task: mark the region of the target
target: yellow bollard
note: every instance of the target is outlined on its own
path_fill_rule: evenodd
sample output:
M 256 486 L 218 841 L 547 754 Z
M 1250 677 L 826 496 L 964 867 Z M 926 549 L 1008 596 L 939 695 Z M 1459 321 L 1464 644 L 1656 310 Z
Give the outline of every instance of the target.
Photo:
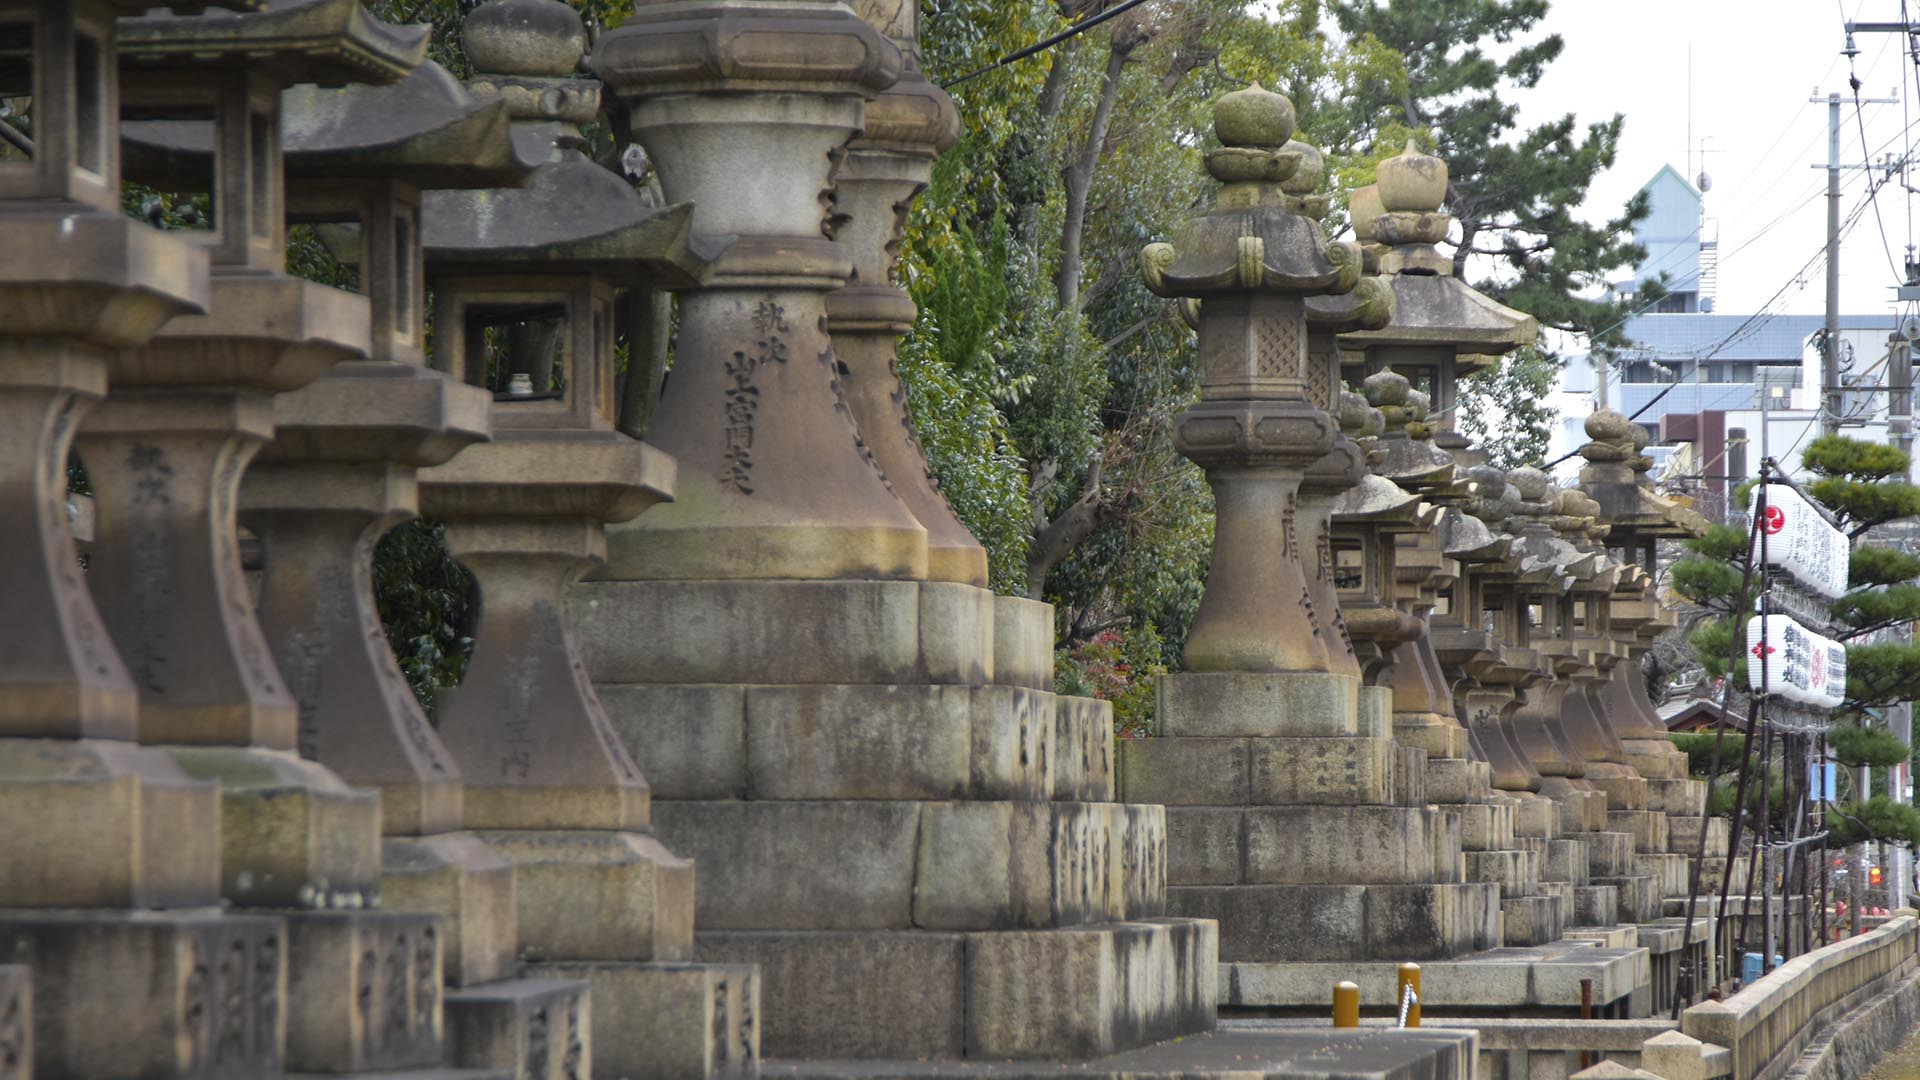
M 1335 984 L 1333 992 L 1333 1014 L 1332 1027 L 1337 1028 L 1359 1028 L 1359 988 L 1356 983 L 1349 981 L 1340 981 Z
M 1421 1020 L 1421 969 L 1417 963 L 1409 962 L 1400 965 L 1397 973 L 1395 993 L 1402 1027 L 1419 1027 Z

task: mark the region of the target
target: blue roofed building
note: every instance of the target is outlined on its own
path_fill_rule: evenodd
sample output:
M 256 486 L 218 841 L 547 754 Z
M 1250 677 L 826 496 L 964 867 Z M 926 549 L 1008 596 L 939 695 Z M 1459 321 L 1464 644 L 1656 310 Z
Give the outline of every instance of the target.
M 1628 319 L 1624 329 L 1630 343 L 1603 370 L 1584 355 L 1569 356 L 1556 396 L 1561 419 L 1548 454 L 1553 460 L 1585 443 L 1584 420 L 1602 403 L 1633 418 L 1648 431 L 1659 474 L 1671 486 L 1692 492 L 1703 511 L 1719 513 L 1728 491 L 1755 471 L 1762 456 L 1761 398 L 1767 396 L 1766 452 L 1797 472 L 1798 448 L 1818 435 L 1820 348 L 1825 318 L 1816 314 L 1759 316 L 1714 312 L 1716 242 L 1712 220 L 1703 217 L 1701 191 L 1666 165 L 1644 187 L 1651 210 L 1634 235 L 1648 253 L 1630 279 L 1614 286 L 1622 295 L 1632 295 L 1640 281 L 1660 279 L 1669 291 L 1643 313 Z M 1870 440 L 1887 438 L 1886 395 L 1865 388 L 1885 385 L 1895 316 L 1889 313 L 1840 317 L 1842 382 L 1864 388 L 1845 395 L 1847 433 Z M 1576 456 L 1556 470 L 1569 480 L 1581 464 Z

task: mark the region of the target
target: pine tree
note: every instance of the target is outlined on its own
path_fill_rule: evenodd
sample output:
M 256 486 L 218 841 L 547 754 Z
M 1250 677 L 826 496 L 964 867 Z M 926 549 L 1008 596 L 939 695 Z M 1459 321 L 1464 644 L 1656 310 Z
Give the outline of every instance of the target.
M 1338 0 L 1331 8 L 1341 31 L 1349 37 L 1367 35 L 1406 59 L 1405 82 L 1376 82 L 1353 103 L 1356 126 L 1372 126 L 1377 145 L 1391 144 L 1406 131 L 1426 140 L 1448 162 L 1451 180 L 1446 209 L 1458 222 L 1455 274 L 1465 279 L 1474 256 L 1492 259 L 1495 269 L 1475 287 L 1553 327 L 1587 337 L 1592 347 L 1602 349 L 1624 344 L 1619 301 L 1585 294 L 1606 283 L 1608 275 L 1645 257 L 1629 238 L 1630 227 L 1647 213 L 1645 201 L 1636 197 L 1615 218 L 1594 226 L 1575 215 L 1595 177 L 1614 163 L 1624 122 L 1620 114 L 1581 130 L 1571 113 L 1530 129 L 1519 128 L 1516 106 L 1501 95 L 1511 88 L 1532 88 L 1564 47 L 1558 34 L 1512 45 L 1533 31 L 1548 10 L 1548 0 Z

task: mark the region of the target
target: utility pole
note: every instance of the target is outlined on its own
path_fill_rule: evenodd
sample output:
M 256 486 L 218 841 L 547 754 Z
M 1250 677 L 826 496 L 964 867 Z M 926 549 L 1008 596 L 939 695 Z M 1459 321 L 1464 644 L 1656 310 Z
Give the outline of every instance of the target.
M 1829 151 L 1827 169 L 1827 199 L 1825 330 L 1823 337 L 1821 364 L 1821 426 L 1823 435 L 1837 435 L 1843 406 L 1839 378 L 1839 308 L 1840 136 L 1840 94 L 1831 91 L 1827 96 L 1829 127 Z M 1818 103 L 1818 96 L 1809 100 Z
M 1827 175 L 1826 292 L 1821 367 L 1822 391 L 1820 401 L 1822 435 L 1838 434 L 1844 409 L 1839 363 L 1841 342 L 1840 337 L 1839 283 L 1841 171 L 1849 168 L 1870 169 L 1878 167 L 1871 164 L 1843 165 L 1840 160 L 1842 95 L 1831 91 L 1823 98 L 1816 94 L 1808 100 L 1813 103 L 1825 101 L 1828 106 L 1829 136 L 1829 153 L 1826 165 Z M 1899 103 L 1898 97 L 1857 99 L 1859 105 Z M 1879 29 L 1883 24 L 1853 24 L 1860 29 Z M 1855 52 L 1850 31 L 1848 39 L 1848 56 Z

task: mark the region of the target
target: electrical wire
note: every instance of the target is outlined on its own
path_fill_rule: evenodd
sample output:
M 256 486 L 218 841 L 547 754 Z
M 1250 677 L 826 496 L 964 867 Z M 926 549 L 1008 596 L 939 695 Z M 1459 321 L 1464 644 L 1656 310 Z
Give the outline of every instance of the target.
M 1124 0 L 1112 7 L 1088 17 L 1060 32 L 1032 45 L 1009 54 L 992 63 L 941 84 L 941 88 L 949 90 L 979 76 L 1037 54 L 1110 20 L 1142 4 L 1146 0 Z

